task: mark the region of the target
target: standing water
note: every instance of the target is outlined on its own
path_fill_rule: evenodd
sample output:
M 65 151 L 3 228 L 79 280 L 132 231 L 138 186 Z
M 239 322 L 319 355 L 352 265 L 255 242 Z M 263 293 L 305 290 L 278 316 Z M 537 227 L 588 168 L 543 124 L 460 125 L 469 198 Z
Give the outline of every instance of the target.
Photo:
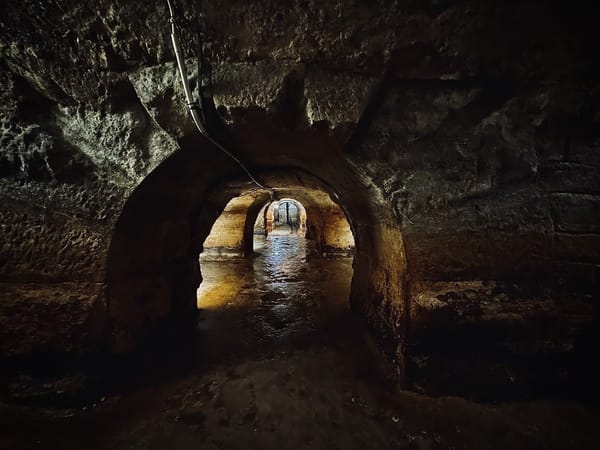
M 204 349 L 216 361 L 223 361 L 226 355 L 254 353 L 268 350 L 290 350 L 318 343 L 331 343 L 344 334 L 341 344 L 346 341 L 346 333 L 360 335 L 349 312 L 349 299 L 352 265 L 352 258 L 321 258 L 317 256 L 313 242 L 287 234 L 255 239 L 256 254 L 254 258 L 243 260 L 215 261 L 203 260 L 201 265 L 204 280 L 198 291 L 198 306 L 200 310 L 199 330 L 202 336 L 212 343 Z
M 83 408 L 31 408 L 0 404 L 0 419 L 5 428 L 0 435 L 0 448 L 155 449 L 418 449 L 595 448 L 586 440 L 599 417 L 576 404 L 548 402 L 484 405 L 457 398 L 434 398 L 414 393 L 395 391 L 381 378 L 360 326 L 348 308 L 352 263 L 352 258 L 319 258 L 312 242 L 292 235 L 280 234 L 255 241 L 256 256 L 246 259 L 211 261 L 203 257 L 201 264 L 204 280 L 198 291 L 198 327 L 183 352 L 176 351 L 166 360 L 157 356 L 151 367 L 139 371 L 136 381 L 118 393 L 110 392 Z M 168 378 L 154 375 L 168 372 Z

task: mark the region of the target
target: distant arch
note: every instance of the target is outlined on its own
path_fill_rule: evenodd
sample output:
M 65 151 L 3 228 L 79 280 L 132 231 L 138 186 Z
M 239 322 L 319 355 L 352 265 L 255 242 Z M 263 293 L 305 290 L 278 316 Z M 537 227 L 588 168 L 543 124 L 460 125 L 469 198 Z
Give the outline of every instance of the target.
M 286 225 L 290 227 L 290 233 L 298 235 L 300 237 L 305 237 L 306 233 L 308 219 L 306 209 L 300 201 L 292 198 L 282 198 L 282 199 L 271 202 L 266 209 L 265 214 L 265 231 L 266 235 L 272 234 L 276 229 L 282 225 Z M 290 210 L 290 206 L 294 207 L 296 212 Z

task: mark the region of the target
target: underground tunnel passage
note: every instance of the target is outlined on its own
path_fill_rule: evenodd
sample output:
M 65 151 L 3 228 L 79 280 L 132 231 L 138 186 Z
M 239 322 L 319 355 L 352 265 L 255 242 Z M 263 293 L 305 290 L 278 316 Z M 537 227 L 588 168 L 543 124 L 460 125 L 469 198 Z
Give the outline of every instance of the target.
M 0 7 L 0 448 L 142 449 L 191 448 L 249 449 L 418 448 L 422 449 L 595 448 L 598 414 L 598 291 L 600 268 L 600 65 L 595 46 L 598 14 L 583 4 L 544 1 L 280 2 L 268 0 L 99 2 L 4 0 Z
M 291 199 L 283 199 L 264 206 L 264 217 L 258 216 L 255 225 L 255 233 L 264 230 L 265 236 L 280 234 L 295 234 L 302 237 L 306 236 L 306 226 L 307 222 L 306 211 L 302 204 L 295 200 Z
M 290 187 L 290 191 L 303 198 L 304 203 L 292 198 L 271 199 L 262 206 L 262 198 L 250 195 L 236 197 L 229 201 L 205 240 L 200 258 L 202 277 L 197 299 L 199 330 L 206 350 L 200 352 L 204 360 L 209 353 L 216 362 L 236 353 L 250 354 L 263 352 L 267 349 L 305 348 L 318 342 L 325 347 L 330 340 L 358 342 L 355 335 L 360 335 L 360 325 L 350 316 L 349 305 L 350 284 L 352 273 L 352 258 L 348 251 L 353 245 L 352 233 L 343 212 L 325 193 L 306 188 Z M 340 253 L 324 253 L 321 248 L 337 249 Z M 243 247 L 252 250 L 243 253 Z

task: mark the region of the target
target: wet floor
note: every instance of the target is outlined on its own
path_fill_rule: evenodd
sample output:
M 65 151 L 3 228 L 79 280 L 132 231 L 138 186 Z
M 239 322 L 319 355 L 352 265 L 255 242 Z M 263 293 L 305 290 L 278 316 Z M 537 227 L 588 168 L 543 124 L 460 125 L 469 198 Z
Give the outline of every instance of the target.
M 599 413 L 577 403 L 555 401 L 483 405 L 456 398 L 433 398 L 412 393 L 394 391 L 377 368 L 377 363 L 364 340 L 363 330 L 347 308 L 353 264 L 350 258 L 318 258 L 310 242 L 284 233 L 265 240 L 258 237 L 255 246 L 257 253 L 253 258 L 222 261 L 202 260 L 203 282 L 198 292 L 198 328 L 184 349 L 176 349 L 170 358 L 156 356 L 156 362 L 137 374 L 138 380 L 118 392 L 107 392 L 83 407 L 71 408 L 30 407 L 0 404 L 0 448 L 159 449 L 418 449 L 595 448 L 593 440 Z
M 235 356 L 261 353 L 267 351 L 298 349 L 309 345 L 321 343 L 345 345 L 347 337 L 352 336 L 354 341 L 360 334 L 348 309 L 352 268 L 352 258 L 319 258 L 311 242 L 293 235 L 283 233 L 269 238 L 255 237 L 254 247 L 256 254 L 254 258 L 225 261 L 203 260 L 201 265 L 204 280 L 198 291 L 199 324 L 198 329 L 203 342 L 205 359 L 217 362 L 226 361 Z

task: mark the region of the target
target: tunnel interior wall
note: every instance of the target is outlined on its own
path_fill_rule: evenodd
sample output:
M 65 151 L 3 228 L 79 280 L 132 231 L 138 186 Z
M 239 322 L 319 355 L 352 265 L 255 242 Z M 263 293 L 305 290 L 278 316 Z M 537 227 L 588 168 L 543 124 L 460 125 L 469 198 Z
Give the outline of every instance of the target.
M 324 244 L 322 254 L 326 255 L 347 254 L 351 254 L 354 249 L 354 240 L 350 226 L 343 212 L 339 207 L 335 208 L 331 207 L 323 213 L 326 218 L 323 231 L 323 240 Z
M 203 257 L 242 257 L 251 254 L 252 248 L 252 236 L 249 236 L 247 230 L 247 222 L 250 209 L 255 210 L 256 208 L 255 203 L 266 201 L 264 192 L 260 197 L 258 202 L 254 196 L 245 196 L 233 198 L 227 205 L 212 227 L 210 233 L 203 244 Z
M 253 255 L 252 243 L 257 230 L 254 224 L 259 223 L 258 232 L 268 236 L 274 230 L 274 207 L 282 201 L 295 202 L 300 212 L 297 235 L 315 241 L 317 253 L 323 256 L 352 254 L 354 247 L 354 240 L 350 226 L 343 210 L 330 198 L 328 193 L 320 190 L 316 187 L 298 186 L 289 186 L 289 193 L 303 199 L 301 204 L 298 200 L 283 198 L 275 202 L 269 200 L 268 194 L 264 192 L 249 194 L 233 198 L 228 204 L 213 226 L 203 245 L 203 258 L 241 257 Z M 263 215 L 259 221 L 259 214 Z M 282 188 L 278 188 L 280 193 Z
M 357 246 L 352 298 L 385 353 L 411 385 L 443 393 L 470 380 L 506 386 L 556 373 L 572 355 L 593 359 L 600 257 L 600 107 L 599 64 L 593 38 L 597 16 L 584 6 L 552 2 L 407 2 L 369 7 L 349 1 L 310 7 L 291 1 L 287 23 L 269 20 L 281 9 L 280 2 L 231 1 L 225 6 L 203 1 L 203 15 L 212 26 L 228 32 L 208 37 L 214 49 L 212 94 L 225 129 L 226 142 L 252 167 L 298 167 L 329 183 L 351 220 Z M 1 354 L 28 354 L 35 351 L 88 352 L 101 348 L 115 329 L 124 335 L 172 312 L 173 299 L 193 295 L 178 291 L 178 283 L 188 280 L 188 287 L 200 279 L 193 259 L 193 217 L 198 217 L 202 196 L 222 177 L 237 176 L 236 169 L 215 153 L 187 155 L 206 146 L 192 139 L 195 132 L 186 112 L 166 30 L 164 7 L 149 1 L 140 8 L 110 0 L 97 3 L 95 13 L 74 2 L 67 11 L 53 4 L 42 11 L 34 3 L 10 0 L 0 4 L 0 215 Z M 206 202 L 205 221 L 215 220 L 228 199 Z M 198 17 L 199 2 L 179 2 L 187 17 Z M 179 147 L 181 163 L 168 160 Z M 183 32 L 184 44 L 192 48 L 192 36 Z M 195 61 L 189 60 L 190 78 L 194 78 Z

